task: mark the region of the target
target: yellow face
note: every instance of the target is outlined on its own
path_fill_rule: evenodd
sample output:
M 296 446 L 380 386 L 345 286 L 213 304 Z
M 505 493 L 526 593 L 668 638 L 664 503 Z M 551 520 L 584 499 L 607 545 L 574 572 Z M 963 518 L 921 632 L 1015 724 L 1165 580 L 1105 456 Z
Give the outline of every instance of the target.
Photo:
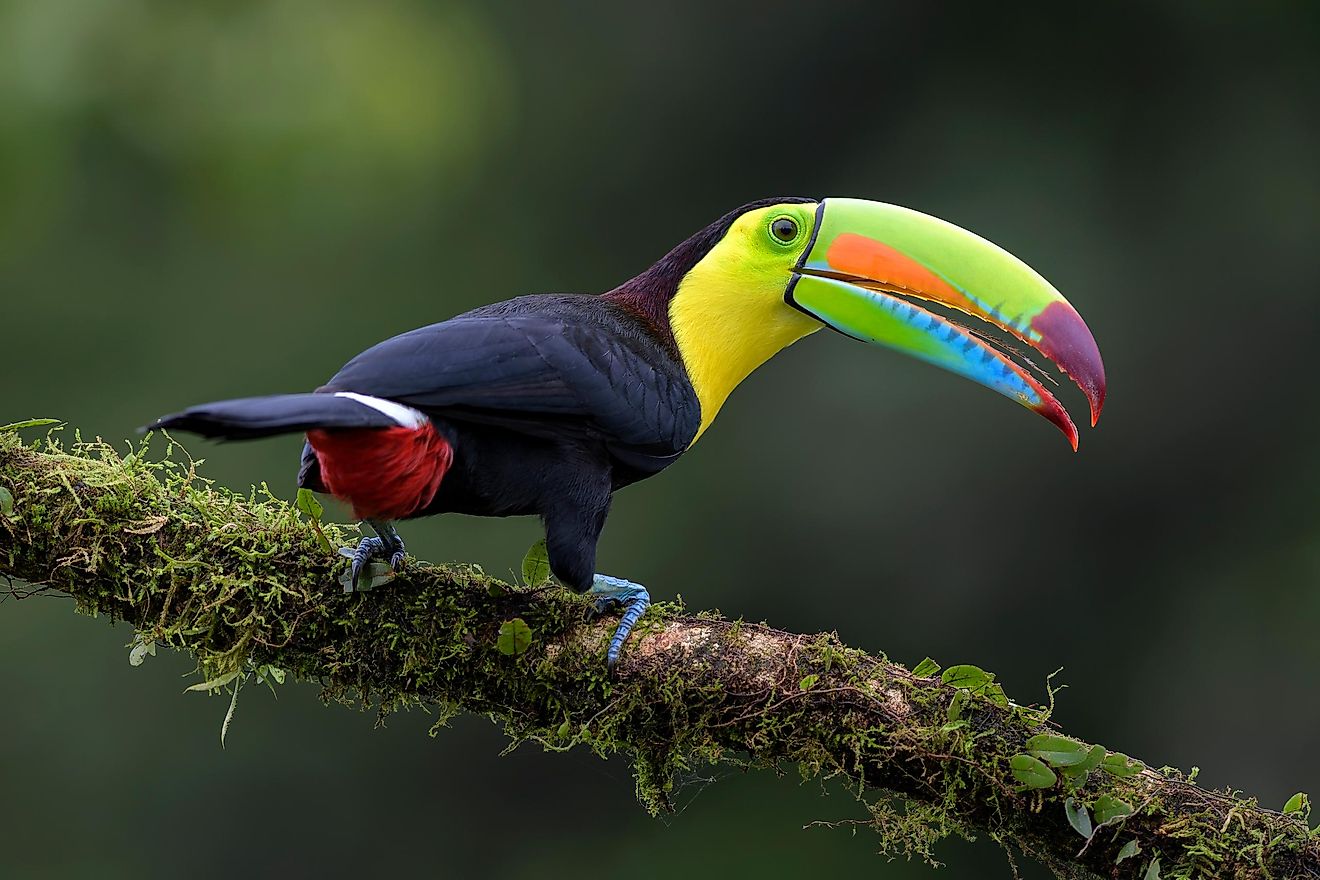
M 812 238 L 816 203 L 791 203 L 756 209 L 740 216 L 716 246 L 687 273 L 670 303 L 669 314 L 673 333 L 701 407 L 701 424 L 693 443 L 704 433 L 735 386 L 776 353 L 823 325 L 787 304 L 783 298 L 795 265 Z

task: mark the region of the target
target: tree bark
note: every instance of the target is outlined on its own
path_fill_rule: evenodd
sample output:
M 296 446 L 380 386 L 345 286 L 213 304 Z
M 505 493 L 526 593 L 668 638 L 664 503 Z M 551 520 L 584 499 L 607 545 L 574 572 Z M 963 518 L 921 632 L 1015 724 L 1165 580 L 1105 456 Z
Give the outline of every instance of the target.
M 640 799 L 653 811 L 664 810 L 674 775 L 700 763 L 726 761 L 843 779 L 859 798 L 859 822 L 873 827 L 885 852 L 931 858 L 931 844 L 949 834 L 988 834 L 1008 850 L 1040 860 L 1062 877 L 1320 878 L 1320 845 L 1307 828 L 1308 805 L 1286 816 L 1240 796 L 1201 789 L 1173 770 L 1158 771 L 1059 737 L 1045 709 L 1011 704 L 989 677 L 972 667 L 914 671 L 843 645 L 831 634 L 800 635 L 660 603 L 643 617 L 612 676 L 605 668 L 604 651 L 614 620 L 587 620 L 586 601 L 552 586 L 514 586 L 489 577 L 475 567 L 413 564 L 393 583 L 346 595 L 337 582 L 345 563 L 327 545 L 348 543 L 348 534 L 268 495 L 239 496 L 201 480 L 177 446 L 153 463 L 144 447 L 122 457 L 105 444 L 21 443 L 16 432 L 0 429 L 0 573 L 16 596 L 38 589 L 67 592 L 81 611 L 131 623 L 142 642 L 189 651 L 205 680 L 230 689 L 275 669 L 320 684 L 330 699 L 375 702 L 385 712 L 408 704 L 488 715 L 516 741 L 534 740 L 555 751 L 582 745 L 603 755 L 620 752 L 633 759 Z M 514 639 L 516 618 L 530 628 L 530 644 Z

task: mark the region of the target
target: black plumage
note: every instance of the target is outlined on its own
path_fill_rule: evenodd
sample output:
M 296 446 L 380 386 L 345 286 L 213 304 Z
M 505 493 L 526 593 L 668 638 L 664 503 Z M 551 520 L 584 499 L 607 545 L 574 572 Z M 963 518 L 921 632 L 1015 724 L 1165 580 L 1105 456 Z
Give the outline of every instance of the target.
M 388 339 L 353 359 L 319 391 L 352 391 L 400 402 L 426 413 L 454 450 L 454 460 L 432 503 L 413 516 L 453 512 L 485 516 L 540 515 L 545 523 L 548 555 L 554 575 L 573 589 L 588 590 L 595 571 L 595 551 L 614 490 L 661 471 L 690 444 L 700 424 L 700 407 L 682 364 L 639 315 L 605 297 L 581 295 L 534 295 L 486 306 L 444 322 Z M 301 484 L 320 490 L 314 455 L 305 451 Z

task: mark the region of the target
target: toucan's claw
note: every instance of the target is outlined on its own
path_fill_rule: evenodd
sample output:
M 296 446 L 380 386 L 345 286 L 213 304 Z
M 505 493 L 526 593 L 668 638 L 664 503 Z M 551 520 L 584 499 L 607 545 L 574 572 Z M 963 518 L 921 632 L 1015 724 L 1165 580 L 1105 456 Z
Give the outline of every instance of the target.
M 363 537 L 351 557 L 351 568 L 350 591 L 358 591 L 363 570 L 369 561 L 374 557 L 383 553 L 385 545 L 383 540 L 378 537 Z
M 623 645 L 634 626 L 651 604 L 649 593 L 644 586 L 623 579 L 597 574 L 589 593 L 598 597 L 593 605 L 596 614 L 603 614 L 620 607 L 623 613 L 607 650 L 607 665 L 611 670 L 618 661 Z
M 368 523 L 379 535 L 362 538 L 354 549 L 341 548 L 339 552 L 350 559 L 351 568 L 348 576 L 341 579 L 345 592 L 367 590 L 389 580 L 405 566 L 406 552 L 404 542 L 391 525 L 383 523 Z M 371 560 L 378 557 L 388 557 L 390 572 L 380 573 L 372 570 Z M 376 569 L 384 569 L 379 564 Z

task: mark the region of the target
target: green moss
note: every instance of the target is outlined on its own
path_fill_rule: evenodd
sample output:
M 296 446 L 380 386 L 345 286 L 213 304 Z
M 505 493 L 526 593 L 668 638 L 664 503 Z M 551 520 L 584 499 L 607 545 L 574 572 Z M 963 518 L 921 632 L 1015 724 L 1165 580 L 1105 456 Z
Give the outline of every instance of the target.
M 411 564 L 399 581 L 365 593 L 343 595 L 335 581 L 344 561 L 325 551 L 307 518 L 262 487 L 242 497 L 199 478 L 194 461 L 166 439 L 164 456 L 153 460 L 145 444 L 122 455 L 100 442 L 61 444 L 60 435 L 27 447 L 12 433 L 0 433 L 0 483 L 13 497 L 13 511 L 0 515 L 0 572 L 73 594 L 80 611 L 132 623 L 143 641 L 190 652 L 200 682 L 276 668 L 321 685 L 323 700 L 375 708 L 380 714 L 421 706 L 437 713 L 433 734 L 458 712 L 485 714 L 503 727 L 511 743 L 627 755 L 633 760 L 638 798 L 653 814 L 669 809 L 675 780 L 706 764 L 722 762 L 844 784 L 858 799 L 860 814 L 887 853 L 932 861 L 939 839 L 981 831 L 1029 851 L 1066 876 L 1083 842 L 1064 817 L 1065 796 L 1091 805 L 1103 794 L 1137 806 L 1136 812 L 1090 843 L 1081 862 L 1090 872 L 1110 875 L 1119 847 L 1132 838 L 1162 859 L 1164 878 L 1286 876 L 1301 857 L 1317 859 L 1317 845 L 1300 819 L 1261 811 L 1253 802 L 1211 794 L 1181 780 L 1147 773 L 1120 779 L 1097 768 L 1069 787 L 1017 791 L 1008 763 L 1045 726 L 1049 709 L 1008 705 L 925 678 L 842 644 L 835 635 L 795 636 L 708 612 L 690 616 L 679 603 L 657 603 L 637 626 L 620 678 L 610 677 L 602 661 L 611 623 L 585 624 L 588 601 L 565 591 L 523 588 L 493 579 L 476 566 Z M 500 624 L 518 616 L 534 634 L 526 651 L 511 656 L 496 649 Z M 683 632 L 701 635 L 699 643 L 656 660 L 636 646 Z M 321 524 L 332 545 L 348 543 L 352 533 L 343 526 Z M 1125 860 L 1116 876 L 1141 876 L 1146 859 Z

